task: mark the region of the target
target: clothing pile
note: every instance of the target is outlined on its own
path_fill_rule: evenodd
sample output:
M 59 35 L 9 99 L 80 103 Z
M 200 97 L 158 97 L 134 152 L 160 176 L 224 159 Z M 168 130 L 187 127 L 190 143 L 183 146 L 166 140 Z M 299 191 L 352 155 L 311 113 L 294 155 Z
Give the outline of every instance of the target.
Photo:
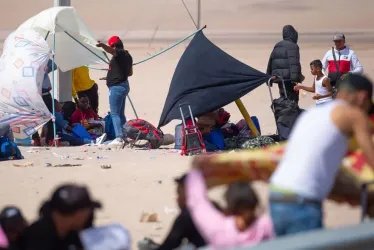
M 255 136 L 245 137 L 235 136 L 231 138 L 226 138 L 225 141 L 226 150 L 245 149 L 252 149 L 264 147 L 277 143 L 270 137 L 266 136 L 261 136 L 253 137 Z

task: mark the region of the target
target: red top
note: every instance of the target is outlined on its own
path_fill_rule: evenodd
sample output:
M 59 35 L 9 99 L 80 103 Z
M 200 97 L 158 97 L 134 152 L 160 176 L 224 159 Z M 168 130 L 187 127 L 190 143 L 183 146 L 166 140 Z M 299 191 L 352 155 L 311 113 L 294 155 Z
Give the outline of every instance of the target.
M 98 120 L 98 116 L 93 109 L 89 109 L 84 112 L 80 111 L 82 110 L 76 109 L 72 115 L 71 120 L 72 124 L 75 124 L 80 123 L 84 120 L 88 120 L 86 121 L 93 120 Z

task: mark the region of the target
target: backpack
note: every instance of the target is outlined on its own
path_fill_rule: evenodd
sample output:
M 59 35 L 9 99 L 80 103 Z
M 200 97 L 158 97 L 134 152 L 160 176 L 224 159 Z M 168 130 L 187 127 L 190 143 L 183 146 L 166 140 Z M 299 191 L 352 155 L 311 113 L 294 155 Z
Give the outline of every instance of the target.
M 116 138 L 115 133 L 114 126 L 112 120 L 112 118 L 110 112 L 108 112 L 104 119 L 105 125 L 105 132 L 107 135 L 107 139 L 110 140 L 114 140 Z
M 3 136 L 5 137 L 0 137 L 0 160 L 10 160 L 23 159 L 23 157 L 16 143 L 10 140 L 8 139 L 10 138 Z
M 140 119 L 133 119 L 133 120 L 126 121 L 128 122 L 123 126 L 124 133 L 128 136 L 127 137 L 134 140 L 146 140 L 151 144 L 151 148 L 153 149 L 157 149 L 158 148 L 162 145 L 164 136 L 163 132 L 155 127 L 150 123 L 144 120 Z

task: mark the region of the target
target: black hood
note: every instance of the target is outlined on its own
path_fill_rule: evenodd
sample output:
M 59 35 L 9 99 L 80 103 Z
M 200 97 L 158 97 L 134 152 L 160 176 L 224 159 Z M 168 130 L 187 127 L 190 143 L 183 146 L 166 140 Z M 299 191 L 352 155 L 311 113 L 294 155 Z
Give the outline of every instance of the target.
M 298 33 L 292 25 L 287 25 L 283 27 L 283 39 L 286 40 L 293 41 L 291 42 L 297 43 L 298 39 Z

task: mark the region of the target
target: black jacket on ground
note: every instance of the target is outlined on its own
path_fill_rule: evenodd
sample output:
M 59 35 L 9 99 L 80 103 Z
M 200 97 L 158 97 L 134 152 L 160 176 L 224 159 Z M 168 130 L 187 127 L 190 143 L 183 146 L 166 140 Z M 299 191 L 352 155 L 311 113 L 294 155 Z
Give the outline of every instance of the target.
M 302 79 L 300 60 L 299 46 L 297 45 L 298 37 L 298 33 L 292 25 L 287 25 L 283 27 L 283 40 L 277 43 L 274 48 L 270 56 L 267 69 L 267 74 L 281 76 L 285 82 L 291 82 L 300 83 Z

